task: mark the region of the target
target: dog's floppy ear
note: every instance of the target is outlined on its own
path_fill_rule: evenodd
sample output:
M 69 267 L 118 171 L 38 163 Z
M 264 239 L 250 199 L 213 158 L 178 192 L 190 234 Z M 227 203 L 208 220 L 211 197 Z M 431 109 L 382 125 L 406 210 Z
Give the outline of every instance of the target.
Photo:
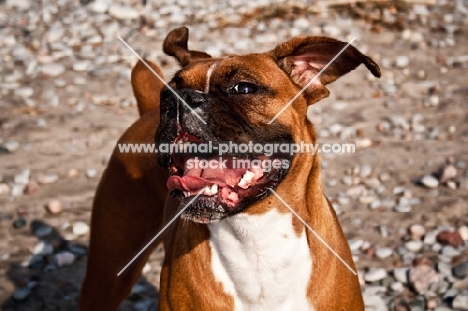
M 379 77 L 381 76 L 380 68 L 372 59 L 364 55 L 355 48 L 350 45 L 317 77 L 319 72 L 346 46 L 346 43 L 327 37 L 299 37 L 290 40 L 279 45 L 270 52 L 281 68 L 288 73 L 292 80 L 302 88 L 306 86 L 311 80 L 315 79 L 305 92 L 312 97 L 326 97 L 329 93 L 325 85 L 334 81 L 343 75 L 354 69 L 362 63 L 369 69 L 374 76 Z
M 189 32 L 188 28 L 184 27 L 180 27 L 173 30 L 168 34 L 163 43 L 163 52 L 170 56 L 172 56 L 177 59 L 181 66 L 186 66 L 193 61 L 198 59 L 207 58 L 211 58 L 211 56 L 205 52 L 195 51 L 188 50 L 188 44 L 187 46 Z

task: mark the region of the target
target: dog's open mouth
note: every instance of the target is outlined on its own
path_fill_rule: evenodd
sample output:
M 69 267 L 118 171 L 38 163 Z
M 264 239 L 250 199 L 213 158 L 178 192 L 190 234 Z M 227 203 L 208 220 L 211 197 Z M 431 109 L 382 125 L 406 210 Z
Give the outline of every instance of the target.
M 258 154 L 229 154 L 220 156 L 217 152 L 191 152 L 195 149 L 188 148 L 189 144 L 200 144 L 205 142 L 188 133 L 182 133 L 177 136 L 174 143 L 181 148 L 171 154 L 169 167 L 171 174 L 167 182 L 167 186 L 173 196 L 182 200 L 181 208 L 190 203 L 183 213 L 181 217 L 200 223 L 209 223 L 239 212 L 255 201 L 265 197 L 268 193 L 268 188 L 275 187 L 281 180 L 287 171 L 289 162 L 285 158 L 278 156 L 269 156 Z M 194 201 L 193 197 L 200 193 Z

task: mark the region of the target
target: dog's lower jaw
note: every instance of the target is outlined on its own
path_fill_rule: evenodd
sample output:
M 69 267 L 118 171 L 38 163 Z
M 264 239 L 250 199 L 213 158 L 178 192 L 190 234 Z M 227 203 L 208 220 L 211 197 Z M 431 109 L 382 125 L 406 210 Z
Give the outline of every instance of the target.
M 260 216 L 241 213 L 208 225 L 210 233 L 211 266 L 215 279 L 222 284 L 225 293 L 233 297 L 235 310 L 315 310 L 307 297 L 307 287 L 312 275 L 312 260 L 306 234 L 305 227 L 298 236 L 293 226 L 291 213 L 281 213 L 275 208 Z

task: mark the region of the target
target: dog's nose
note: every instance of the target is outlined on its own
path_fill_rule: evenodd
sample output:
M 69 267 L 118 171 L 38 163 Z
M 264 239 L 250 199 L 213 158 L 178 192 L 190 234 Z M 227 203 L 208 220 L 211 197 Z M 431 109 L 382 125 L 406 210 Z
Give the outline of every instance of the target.
M 203 93 L 192 89 L 182 89 L 177 93 L 179 93 L 181 97 L 185 102 L 188 105 L 193 109 L 199 107 L 203 104 L 207 102 L 206 94 Z

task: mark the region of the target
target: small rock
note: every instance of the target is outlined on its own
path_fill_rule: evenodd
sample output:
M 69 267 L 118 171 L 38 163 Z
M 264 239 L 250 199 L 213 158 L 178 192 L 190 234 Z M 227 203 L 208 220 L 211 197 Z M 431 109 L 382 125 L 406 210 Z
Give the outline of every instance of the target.
M 31 292 L 31 290 L 29 287 L 25 286 L 26 287 L 22 287 L 15 290 L 13 294 L 13 299 L 17 301 L 22 301 L 26 299 L 30 296 Z
M 39 174 L 38 176 L 37 174 L 36 180 L 41 184 L 50 184 L 54 183 L 58 181 L 58 175 L 56 174 Z
M 74 169 L 70 169 L 67 174 L 68 178 L 73 178 L 78 176 L 79 174 L 78 170 Z
M 439 170 L 438 174 L 440 183 L 444 183 L 456 177 L 457 175 L 457 170 L 455 166 L 451 163 L 447 163 L 446 165 L 442 166 Z
M 420 181 L 421 184 L 428 188 L 433 189 L 438 187 L 439 183 L 439 182 L 436 178 L 431 175 L 424 175 Z
M 452 272 L 455 277 L 462 279 L 468 276 L 468 262 L 464 262 L 454 267 Z
M 49 255 L 54 253 L 54 249 L 53 245 L 45 241 L 41 241 L 33 248 L 32 253 L 32 254 L 37 255 Z
M 23 218 L 19 218 L 13 221 L 13 227 L 16 229 L 21 228 L 27 225 L 27 221 Z
M 404 291 L 404 287 L 403 283 L 399 282 L 392 282 L 389 286 L 392 292 L 398 294 Z
M 86 235 L 89 231 L 89 227 L 86 223 L 81 221 L 74 222 L 72 230 L 74 235 L 79 236 Z
M 408 66 L 409 64 L 409 58 L 406 56 L 397 56 L 395 59 L 395 63 L 396 67 L 400 68 L 404 68 Z
M 434 230 L 427 232 L 424 237 L 424 244 L 428 245 L 432 245 L 436 243 L 437 239 L 438 232 L 437 230 Z
M 387 277 L 387 273 L 385 269 L 381 268 L 373 268 L 375 269 L 371 269 L 365 273 L 364 278 L 365 281 L 368 282 L 372 283 L 373 282 L 379 281 Z
M 376 253 L 374 254 L 380 259 L 385 259 L 389 257 L 393 254 L 393 250 L 390 248 L 389 248 L 383 247 L 385 248 L 381 248 L 377 249 Z
M 425 265 L 420 265 L 410 269 L 409 274 L 409 282 L 418 294 L 424 294 L 432 283 L 436 283 L 439 281 L 439 277 L 436 271 L 432 267 Z
M 410 236 L 412 240 L 421 240 L 425 234 L 425 230 L 424 226 L 420 225 L 411 225 L 409 229 Z
M 457 230 L 459 234 L 464 241 L 468 241 L 468 226 L 462 226 Z
M 453 232 L 446 230 L 444 230 L 437 235 L 437 240 L 440 244 L 445 245 L 450 245 L 454 247 L 460 247 L 464 242 L 462 238 L 458 232 Z
M 87 178 L 91 179 L 95 177 L 96 177 L 97 173 L 97 170 L 95 169 L 88 169 L 86 172 L 86 174 Z
M 24 184 L 24 185 L 28 184 L 30 176 L 30 171 L 29 169 L 25 169 L 20 173 L 15 175 L 14 178 L 14 183 L 17 184 Z
M 31 180 L 26 187 L 24 191 L 25 191 L 26 194 L 31 195 L 39 191 L 40 187 L 38 183 L 36 181 L 32 180 Z
M 396 268 L 393 270 L 393 274 L 396 280 L 399 282 L 406 284 L 408 281 L 408 273 L 409 269 L 407 268 Z
M 61 201 L 57 199 L 51 199 L 45 206 L 46 211 L 53 214 L 57 214 L 63 211 L 63 205 Z
M 13 197 L 19 197 L 23 195 L 25 190 L 26 186 L 25 184 L 14 184 L 11 189 L 10 194 Z
M 457 295 L 453 300 L 452 305 L 453 308 L 457 310 L 463 311 L 467 311 L 468 309 L 468 296 Z
M 2 144 L 2 148 L 3 147 L 9 152 L 13 152 L 20 148 L 20 143 L 18 141 L 14 140 L 8 140 Z
M 41 239 L 44 238 L 53 232 L 53 228 L 51 226 L 44 224 L 38 226 L 34 229 L 33 234 L 37 237 Z
M 75 260 L 75 256 L 73 253 L 69 252 L 64 252 L 57 254 L 54 256 L 54 260 L 56 263 L 58 267 L 60 267 L 72 265 Z
M 355 239 L 357 240 L 352 239 L 354 240 L 348 240 L 349 248 L 350 246 L 351 251 L 356 251 L 360 249 L 363 246 L 364 242 L 363 240 Z
M 10 191 L 10 186 L 9 188 L 8 184 L 4 183 L 0 183 L 0 196 L 8 194 Z
M 414 253 L 418 253 L 422 249 L 424 244 L 423 243 L 423 242 L 419 240 L 417 241 L 409 241 L 405 243 L 405 247 L 411 252 Z
M 129 20 L 136 19 L 140 16 L 139 15 L 138 11 L 137 11 L 132 8 L 128 6 L 112 5 L 109 9 L 109 14 L 113 17 L 119 20 Z
M 62 65 L 58 63 L 54 63 L 50 64 L 44 65 L 42 67 L 42 73 L 47 76 L 52 77 L 56 77 L 64 73 L 65 71 L 65 67 Z

